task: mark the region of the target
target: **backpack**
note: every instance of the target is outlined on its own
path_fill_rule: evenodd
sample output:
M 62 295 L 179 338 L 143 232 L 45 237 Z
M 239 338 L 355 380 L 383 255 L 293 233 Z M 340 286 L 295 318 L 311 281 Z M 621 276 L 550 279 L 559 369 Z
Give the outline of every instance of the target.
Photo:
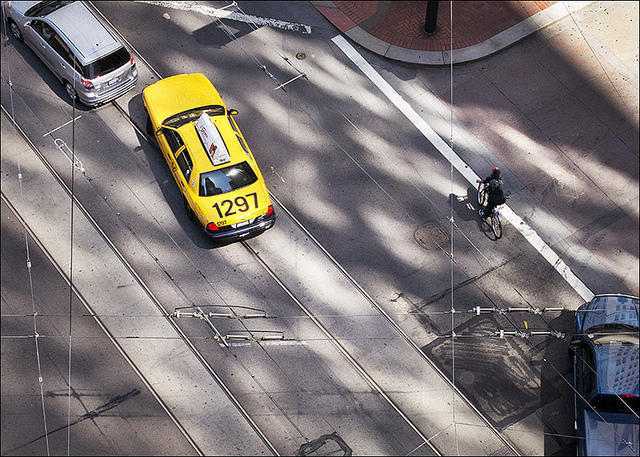
M 502 181 L 500 180 L 501 181 L 494 179 L 490 179 L 489 184 L 489 193 L 494 194 L 501 194 L 503 193 L 502 188 Z
M 506 202 L 506 198 L 504 195 L 502 188 L 502 184 L 503 184 L 501 180 L 491 179 L 489 182 L 489 194 L 492 200 L 494 200 L 496 204 L 502 204 Z

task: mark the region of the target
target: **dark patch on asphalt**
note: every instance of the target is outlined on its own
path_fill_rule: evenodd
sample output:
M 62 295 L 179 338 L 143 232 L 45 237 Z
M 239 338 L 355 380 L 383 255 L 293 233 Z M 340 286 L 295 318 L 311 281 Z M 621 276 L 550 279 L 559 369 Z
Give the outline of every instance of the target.
M 455 354 L 456 386 L 490 421 L 494 426 L 500 429 L 520 420 L 540 409 L 543 404 L 551 403 L 562 395 L 557 388 L 545 378 L 540 376 L 539 366 L 544 349 L 533 346 L 542 340 L 533 341 L 512 337 L 501 339 L 490 335 L 501 327 L 493 315 L 482 315 L 470 319 L 455 329 L 456 336 L 454 347 Z M 452 380 L 452 347 L 450 335 L 435 340 L 422 348 L 426 355 L 433 360 L 448 377 Z M 541 341 L 545 346 L 550 340 L 546 339 Z M 541 387 L 541 380 L 547 384 Z
M 48 432 L 48 436 L 54 433 L 65 429 L 85 420 L 94 418 L 118 406 L 125 401 L 140 394 L 140 390 L 136 388 L 124 394 L 116 396 L 104 404 L 95 409 L 84 414 L 68 424 Z M 47 433 L 40 436 L 21 446 L 12 450 L 6 452 L 7 455 L 16 451 L 46 437 Z
M 297 456 L 317 455 L 335 455 L 352 456 L 352 450 L 340 436 L 335 431 L 331 434 L 323 435 L 321 437 L 302 445 L 299 450 Z

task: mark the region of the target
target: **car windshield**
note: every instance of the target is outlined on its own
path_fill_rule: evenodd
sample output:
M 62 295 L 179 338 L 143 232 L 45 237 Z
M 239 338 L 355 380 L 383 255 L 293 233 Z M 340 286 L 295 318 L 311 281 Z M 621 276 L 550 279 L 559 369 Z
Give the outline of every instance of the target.
M 199 196 L 212 196 L 233 191 L 251 184 L 257 181 L 257 177 L 250 165 L 246 161 L 234 165 L 200 174 L 200 183 Z
M 204 112 L 212 116 L 223 115 L 225 112 L 225 107 L 218 105 L 210 105 L 185 111 L 172 116 L 166 119 L 162 124 L 174 128 L 178 128 L 187 123 L 196 121 Z
M 46 16 L 52 12 L 72 2 L 70 1 L 44 1 L 35 5 L 29 9 L 25 12 L 25 16 L 30 17 L 42 17 Z

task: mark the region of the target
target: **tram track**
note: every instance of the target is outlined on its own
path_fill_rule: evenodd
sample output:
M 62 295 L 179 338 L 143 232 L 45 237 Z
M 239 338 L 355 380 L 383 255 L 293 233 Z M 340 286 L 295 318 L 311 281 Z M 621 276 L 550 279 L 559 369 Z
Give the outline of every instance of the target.
M 275 455 L 279 455 L 276 449 L 233 394 L 231 387 L 226 385 L 184 332 L 180 328 L 172 314 L 153 293 L 141 277 L 73 194 L 45 157 L 33 144 L 15 122 L 3 106 L 2 111 L 16 126 L 33 151 L 56 179 L 60 185 L 73 200 L 75 205 L 90 222 L 136 281 L 154 303 L 162 315 L 171 325 L 189 349 L 201 363 L 269 449 Z M 282 213 L 286 214 L 325 256 L 331 263 L 380 314 L 393 328 L 420 356 L 455 392 L 458 398 L 468 405 L 513 455 L 519 455 L 518 451 L 500 431 L 496 429 L 484 415 L 468 400 L 436 365 L 367 292 L 355 280 L 345 269 L 313 236 L 274 195 L 270 194 Z M 313 314 L 268 264 L 260 256 L 251 246 L 247 240 L 239 242 L 278 285 L 349 361 L 356 370 L 376 392 L 380 394 L 407 424 L 436 455 L 443 455 L 393 400 L 367 371 Z M 158 150 L 157 145 L 117 102 L 110 103 L 136 130 L 151 146 Z M 161 75 L 127 42 L 129 48 L 150 71 L 161 80 Z M 171 412 L 165 407 L 169 415 L 198 452 L 202 454 L 196 443 L 189 438 L 188 431 L 181 427 L 177 418 L 171 416 Z M 199 274 L 209 282 L 206 276 L 198 269 Z M 99 316 L 94 316 L 99 323 Z M 170 271 L 166 273 L 171 278 Z M 6 200 L 3 192 L 2 199 Z M 138 372 L 137 367 L 131 366 Z
M 336 338 L 304 304 L 277 274 L 260 256 L 258 252 L 252 248 L 247 240 L 242 240 L 238 243 L 253 257 L 264 270 L 276 283 L 309 318 L 366 381 L 398 414 L 420 438 L 424 444 L 436 455 L 443 455 L 418 428 L 365 369 L 355 359 Z M 347 277 L 354 287 L 370 301 L 403 336 L 407 341 L 411 341 L 407 336 L 366 292 L 312 235 L 274 195 L 269 191 L 270 196 L 277 206 L 279 211 L 283 212 L 294 221 L 297 226 L 309 237 L 341 273 Z M 150 139 L 146 132 L 141 129 L 117 102 L 117 101 L 110 102 L 131 124 L 147 141 L 157 152 L 161 153 L 157 143 Z M 432 366 L 437 369 L 433 363 L 420 351 L 417 345 L 412 342 L 415 347 Z M 205 281 L 210 282 L 206 275 L 199 270 L 198 271 Z M 149 66 L 159 79 L 163 78 Z M 170 272 L 166 271 L 167 276 L 171 277 Z M 221 335 L 215 335 L 221 340 Z
M 269 195 L 281 211 L 285 213 L 294 223 L 323 254 L 329 261 L 378 312 L 424 361 L 433 370 L 453 389 L 457 397 L 461 399 L 494 434 L 513 455 L 521 455 L 516 448 L 473 404 L 432 360 L 422 351 L 417 343 L 411 339 L 391 317 L 366 291 L 328 251 L 278 199 L 270 190 Z M 349 361 L 374 390 L 378 392 L 406 422 L 424 441 L 432 451 L 438 455 L 443 455 L 419 429 L 401 410 L 369 373 L 355 360 L 340 343 L 304 305 L 269 266 L 250 245 L 245 239 L 239 243 L 249 252 L 282 289 L 328 338 L 334 345 Z M 111 102 L 119 111 L 149 143 L 160 153 L 159 147 L 155 141 L 151 140 L 144 130 L 134 122 L 125 110 L 116 101 Z M 134 54 L 158 79 L 162 79 L 162 75 L 154 69 L 151 64 L 119 33 L 120 38 L 125 41 Z M 108 22 L 107 18 L 100 13 L 103 19 Z M 112 28 L 116 30 L 114 26 L 109 23 Z
M 218 385 L 260 438 L 274 455 L 280 455 L 275 448 L 249 415 L 228 387 L 217 374 L 200 351 L 195 346 L 188 336 L 181 329 L 173 316 L 151 290 L 129 262 L 101 228 L 97 221 L 91 216 L 89 212 L 76 197 L 45 156 L 38 149 L 3 106 L 1 106 L 2 112 L 14 126 L 16 130 L 47 169 L 67 195 L 72 199 L 74 204 L 104 241 L 133 278 L 151 300 L 164 318 L 168 322 L 188 348 Z M 112 342 L 125 357 L 127 361 L 150 389 L 152 393 L 167 412 L 169 416 L 179 429 L 200 455 L 204 455 L 198 446 L 177 418 L 165 405 L 139 368 L 124 352 L 121 347 L 91 309 L 84 299 L 83 303 L 91 313 Z M 66 275 L 40 242 L 38 243 L 68 284 L 73 287 Z M 12 209 L 26 229 L 32 234 L 33 238 L 37 240 L 35 234 L 13 208 L 3 191 L 2 198 Z M 80 292 L 74 289 L 77 295 L 81 297 Z
M 170 409 L 151 383 L 137 365 L 126 352 L 108 327 L 94 310 L 82 294 L 70 280 L 68 276 L 60 266 L 56 260 L 22 216 L 13 205 L 3 192 L 1 192 L 1 199 L 40 249 L 60 276 L 73 291 L 75 295 L 93 319 L 140 379 L 171 420 L 189 443 L 199 455 L 205 455 L 200 448 Z
M 274 446 L 232 393 L 232 388 L 220 378 L 202 353 L 178 325 L 174 312 L 170 312 L 137 272 L 135 268 L 101 228 L 99 224 L 77 198 L 51 163 L 29 138 L 2 105 L 2 112 L 29 146 L 31 150 L 43 164 L 59 185 L 73 201 L 76 207 L 89 222 L 141 288 L 152 301 L 163 317 L 173 328 L 187 347 L 193 353 L 209 374 L 222 389 L 230 400 L 274 455 L 280 455 Z M 365 380 L 397 413 L 420 438 L 424 444 L 436 455 L 443 455 L 396 404 L 375 380 L 355 359 L 308 308 L 297 298 L 295 294 L 250 245 L 246 240 L 240 243 L 277 284 L 322 332 Z M 45 254 L 66 282 L 74 291 L 90 314 L 147 387 L 188 441 L 200 455 L 205 455 L 178 418 L 174 415 L 135 362 L 129 357 L 108 328 L 94 311 L 66 274 L 3 192 L 2 199 L 9 207 Z M 158 148 L 115 101 L 111 103 L 153 147 Z M 292 217 L 291 213 L 272 195 L 278 207 Z M 323 249 L 326 255 L 331 258 L 344 274 L 348 275 L 338 262 L 333 259 L 327 251 Z M 168 277 L 173 281 L 171 272 L 164 270 Z M 158 259 L 148 248 L 149 256 Z M 208 281 L 207 277 L 199 271 L 204 280 Z M 310 236 L 309 232 L 301 226 L 304 231 Z M 216 340 L 222 339 L 216 334 Z M 144 245 L 143 241 L 138 238 L 139 242 Z M 361 292 L 367 294 L 364 290 L 360 288 Z

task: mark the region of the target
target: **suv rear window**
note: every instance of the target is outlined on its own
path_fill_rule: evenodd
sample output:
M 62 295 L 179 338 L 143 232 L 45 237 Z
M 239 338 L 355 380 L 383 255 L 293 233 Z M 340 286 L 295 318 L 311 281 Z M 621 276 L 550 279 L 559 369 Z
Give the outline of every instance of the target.
M 257 181 L 257 177 L 249 164 L 246 161 L 223 168 L 200 174 L 200 183 L 199 196 L 211 196 L 229 192 L 249 185 Z
M 130 54 L 126 48 L 122 47 L 114 52 L 102 58 L 83 67 L 83 76 L 88 79 L 93 79 L 111 72 L 124 65 L 129 62 L 131 58 Z

